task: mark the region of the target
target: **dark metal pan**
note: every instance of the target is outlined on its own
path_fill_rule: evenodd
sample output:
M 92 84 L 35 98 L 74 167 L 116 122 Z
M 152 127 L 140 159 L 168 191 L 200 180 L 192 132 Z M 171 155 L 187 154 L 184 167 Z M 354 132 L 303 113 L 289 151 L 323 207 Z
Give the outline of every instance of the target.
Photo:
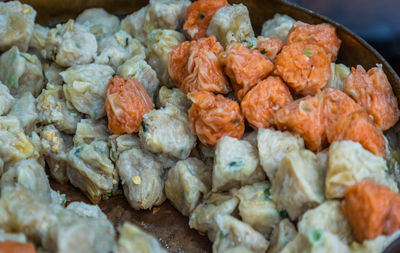
M 130 221 L 137 224 L 157 237 L 170 252 L 211 252 L 211 244 L 206 237 L 189 228 L 187 218 L 181 215 L 167 202 L 160 206 L 147 211 L 134 211 L 121 194 L 103 202 L 99 205 L 117 227 L 125 221 Z M 298 20 L 313 24 L 324 22 L 334 25 L 342 42 L 341 48 L 338 58 L 338 62 L 351 66 L 361 65 L 368 69 L 378 63 L 383 65 L 383 69 L 392 85 L 396 96 L 400 98 L 400 78 L 382 56 L 362 39 L 341 25 L 336 23 L 329 19 L 311 11 L 285 1 L 269 0 L 246 0 L 242 1 L 234 0 L 230 3 L 237 3 L 241 2 L 248 7 L 255 32 L 260 32 L 263 22 L 267 19 L 272 18 L 275 13 L 287 14 Z M 44 25 L 52 25 L 75 17 L 86 8 L 101 7 L 114 14 L 121 15 L 129 14 L 147 4 L 146 0 L 71 0 L 67 1 L 57 0 L 21 0 L 35 8 L 38 12 L 37 21 Z M 79 191 L 68 184 L 63 185 L 52 182 L 53 188 L 67 194 L 69 201 L 88 201 Z M 400 146 L 400 124 L 397 125 L 385 133 L 389 140 L 392 148 L 395 152 Z

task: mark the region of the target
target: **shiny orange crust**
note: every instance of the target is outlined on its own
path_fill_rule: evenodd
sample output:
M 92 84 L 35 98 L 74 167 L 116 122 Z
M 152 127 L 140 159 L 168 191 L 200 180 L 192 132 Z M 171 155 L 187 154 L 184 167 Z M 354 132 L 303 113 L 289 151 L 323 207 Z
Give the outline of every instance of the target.
M 289 131 L 299 135 L 303 138 L 307 148 L 315 152 L 321 151 L 326 145 L 326 139 L 324 134 L 325 128 L 322 112 L 323 108 L 323 95 L 320 93 L 315 96 L 309 96 L 296 100 L 279 110 L 275 114 L 275 123 L 278 129 L 282 131 Z
M 331 73 L 329 57 L 321 47 L 313 44 L 304 44 L 300 42 L 284 46 L 282 50 L 277 56 L 275 64 L 277 74 L 297 93 L 304 95 L 313 95 L 326 85 Z
M 222 65 L 224 66 L 225 72 L 229 77 L 232 83 L 235 95 L 240 102 L 247 92 L 260 81 L 267 77 L 274 67 L 273 63 L 261 54 L 259 50 L 252 50 L 247 48 L 241 43 L 231 43 L 225 52 L 221 54 L 219 58 Z
M 348 188 L 345 194 L 345 199 L 342 203 L 342 212 L 347 219 L 352 229 L 355 238 L 358 242 L 373 239 L 383 234 L 390 235 L 398 229 L 400 228 L 400 199 L 399 195 L 389 189 L 388 187 L 379 185 L 369 181 L 361 181 Z
M 257 44 L 256 48 L 270 60 L 274 62 L 276 58 L 276 57 L 281 50 L 284 44 L 283 43 L 280 39 L 276 38 L 269 38 L 261 36 L 257 36 Z
M 330 61 L 335 62 L 341 44 L 341 40 L 337 37 L 336 33 L 336 29 L 332 26 L 328 24 L 324 23 L 316 25 L 307 24 L 300 21 L 297 21 L 293 26 L 288 36 L 286 44 L 288 45 L 293 43 L 300 42 L 307 44 L 314 44 L 318 45 L 323 48 L 330 58 Z
M 386 76 L 381 67 L 377 67 L 371 68 L 367 73 L 362 66 L 358 65 L 357 68 L 352 68 L 351 73 L 346 79 L 344 85 L 344 91 L 365 108 L 368 114 L 372 115 L 375 123 L 381 130 L 386 130 L 392 127 L 399 120 L 400 114 L 398 107 L 398 101 L 394 94 L 391 86 Z
M 327 127 L 326 132 L 327 138 L 329 143 L 336 141 L 346 140 L 350 140 L 355 142 L 359 142 L 363 147 L 378 156 L 385 157 L 386 151 L 385 140 L 382 133 L 374 124 L 368 115 L 364 110 L 359 110 L 354 112 L 347 115 L 341 117 L 335 122 L 331 124 Z
M 143 118 L 143 115 L 153 109 L 153 104 L 145 89 L 140 82 L 135 79 L 121 78 L 115 76 L 109 80 L 105 103 L 105 109 L 107 113 L 109 131 L 115 134 L 135 133 L 139 131 L 140 124 Z
M 0 242 L 0 253 L 35 253 L 37 252 L 34 245 L 31 243 L 24 243 L 13 241 L 2 241 L 4 242 Z
M 226 94 L 231 90 L 228 82 L 222 70 L 222 68 L 218 60 L 218 56 L 223 50 L 222 46 L 217 42 L 214 36 L 208 37 L 193 41 L 186 41 L 174 47 L 172 51 L 169 54 L 168 72 L 170 76 L 178 88 L 187 93 L 200 90 Z
M 280 77 L 271 76 L 266 79 L 260 82 L 248 92 L 242 100 L 241 105 L 242 113 L 249 123 L 253 128 L 267 128 L 274 125 L 274 115 L 276 111 L 285 106 L 293 101 L 291 94 L 288 88 L 285 84 Z
M 324 99 L 323 106 L 324 124 L 327 126 L 335 122 L 341 118 L 353 112 L 364 109 L 360 105 L 343 92 L 339 90 L 331 88 L 327 88 L 322 90 L 322 95 Z
M 206 145 L 215 145 L 219 139 L 225 136 L 231 136 L 239 139 L 243 136 L 245 127 L 243 115 L 241 113 L 239 104 L 232 100 L 221 95 L 216 95 L 210 92 L 202 91 L 189 93 L 188 98 L 192 100 L 193 103 L 188 112 L 188 114 L 192 132 L 196 134 L 201 142 Z
M 199 0 L 194 2 L 186 9 L 185 18 L 185 22 L 183 27 L 187 32 L 188 35 L 191 40 L 196 40 L 203 37 L 207 37 L 206 33 L 210 22 L 212 18 L 216 11 L 225 6 L 227 6 L 230 4 L 225 0 Z

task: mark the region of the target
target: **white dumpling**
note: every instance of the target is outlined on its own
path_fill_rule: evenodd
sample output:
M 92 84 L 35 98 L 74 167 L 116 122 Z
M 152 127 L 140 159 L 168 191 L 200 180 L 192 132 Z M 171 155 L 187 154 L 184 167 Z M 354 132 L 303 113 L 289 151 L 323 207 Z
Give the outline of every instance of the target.
M 47 89 L 43 89 L 41 94 L 37 97 L 37 105 L 36 105 L 39 116 L 40 122 L 42 125 L 54 124 L 57 129 L 66 133 L 71 134 L 75 133 L 76 129 L 78 123 L 81 118 L 81 114 L 66 100 L 62 87 L 63 86 L 54 85 L 49 82 L 46 88 Z
M 11 49 L 1 55 L 0 60 L 0 80 L 9 88 L 11 95 L 17 96 L 25 92 L 31 92 L 34 97 L 37 97 L 40 93 L 43 87 L 43 80 L 42 65 L 37 56 L 26 53 L 21 53 L 17 47 L 12 47 Z
M 216 214 L 214 220 L 215 218 L 215 226 L 218 231 L 216 238 L 213 244 L 213 253 L 222 253 L 226 250 L 237 246 L 241 246 L 246 248 L 255 253 L 264 253 L 267 249 L 270 243 L 265 239 L 263 235 L 253 229 L 247 224 L 229 215 L 224 215 Z
M 117 183 L 114 178 L 114 165 L 109 158 L 109 152 L 107 142 L 101 141 L 94 141 L 89 144 L 84 144 L 73 147 L 68 154 L 68 161 L 69 165 L 67 168 L 67 173 L 69 181 L 76 187 L 80 189 L 89 199 L 93 203 L 97 203 L 104 197 L 111 193 L 114 187 Z
M 269 235 L 271 233 L 274 226 L 277 225 L 280 220 L 280 215 L 276 207 L 275 203 L 271 200 L 270 191 L 270 185 L 265 182 L 260 182 L 240 188 L 236 194 L 240 201 L 239 206 L 239 214 L 243 221 L 251 226 L 256 230 L 261 233 L 265 235 Z
M 233 197 L 234 192 L 229 193 L 210 193 L 203 202 L 196 207 L 190 216 L 189 222 L 189 226 L 197 230 L 202 233 L 208 233 L 208 236 L 211 241 L 214 241 L 217 233 L 214 226 L 214 216 L 217 214 L 224 215 L 228 215 L 232 214 L 235 210 L 239 202 L 237 198 Z
M 20 161 L 10 166 L 5 173 L 1 176 L 1 187 L 2 191 L 8 187 L 15 187 L 18 185 L 26 188 L 33 194 L 39 198 L 44 202 L 51 203 L 51 195 L 49 182 L 44 168 L 34 159 L 29 159 Z
M 122 182 L 124 194 L 130 205 L 136 210 L 143 209 L 147 209 L 161 204 L 165 201 L 164 188 L 164 181 L 162 177 L 163 171 L 161 164 L 155 160 L 153 156 L 149 153 L 141 150 L 140 148 L 133 148 L 122 153 L 116 163 L 117 170 Z
M 187 97 L 185 93 L 183 93 L 180 89 L 176 88 L 170 89 L 165 86 L 162 86 L 159 91 L 158 96 L 158 106 L 161 107 L 166 107 L 168 103 L 169 104 L 172 104 L 182 111 L 187 112 L 190 107 L 192 103 Z
M 104 106 L 107 86 L 110 79 L 114 73 L 114 70 L 109 66 L 97 64 L 88 64 L 86 65 L 82 65 L 70 67 L 65 71 L 60 73 L 65 83 L 63 87 L 66 99 L 81 113 L 88 114 L 93 119 L 99 119 L 106 115 Z
M 207 34 L 209 36 L 214 35 L 222 45 L 222 46 L 227 47 L 230 43 L 243 41 L 247 38 L 248 39 L 254 38 L 254 32 L 252 27 L 250 18 L 248 10 L 246 6 L 242 4 L 232 4 L 234 5 L 226 6 L 221 8 L 215 13 L 210 22 L 208 27 Z
M 42 26 L 38 24 L 36 24 L 35 23 L 33 32 L 32 37 L 29 44 L 29 49 L 28 53 L 36 55 L 41 61 L 43 61 L 46 55 L 46 49 L 45 51 L 47 35 L 49 31 L 49 28 L 47 27 Z
M 350 141 L 333 142 L 329 148 L 329 163 L 325 181 L 325 193 L 327 198 L 342 198 L 347 188 L 352 185 L 363 180 L 367 179 L 379 184 L 385 185 L 396 191 L 397 191 L 397 184 L 384 172 L 387 170 L 386 161 L 382 158 L 373 154 L 367 150 L 366 150 L 358 143 Z
M 278 225 L 274 227 L 272 234 L 270 238 L 270 246 L 268 249 L 267 253 L 279 253 L 289 242 L 295 238 L 297 234 L 296 227 L 291 223 L 289 219 L 285 219 L 281 220 Z
M 115 71 L 122 64 L 127 60 L 132 57 L 137 56 L 144 60 L 145 56 L 145 49 L 143 45 L 137 39 L 133 39 L 129 34 L 122 30 L 106 37 L 99 41 L 98 48 L 98 56 L 95 57 L 95 63 L 107 65 L 111 66 Z
M 111 252 L 115 246 L 115 232 L 112 223 L 105 218 L 84 217 L 70 209 L 65 209 L 57 204 L 47 203 L 38 198 L 24 187 L 9 187 L 4 192 L 0 201 L 0 212 L 2 215 L 0 219 L 4 228 L 8 230 L 19 232 L 24 232 L 28 239 L 42 246 L 43 250 L 47 252 L 69 253 L 70 252 L 80 253 L 93 252 L 106 253 Z
M 137 137 L 130 134 L 117 135 L 115 134 L 109 137 L 108 144 L 110 148 L 110 158 L 113 162 L 117 161 L 121 153 L 135 147 L 136 148 L 140 148 L 140 141 Z
M 294 150 L 286 155 L 282 160 L 280 167 L 275 175 L 275 179 L 272 183 L 271 193 L 272 199 L 277 205 L 279 210 L 286 210 L 292 220 L 297 218 L 310 208 L 316 206 L 324 201 L 324 186 L 323 179 L 326 172 L 318 166 L 317 156 L 309 150 Z
M 88 28 L 71 20 L 64 24 L 59 24 L 54 28 L 49 30 L 46 40 L 46 58 L 54 61 L 59 65 L 63 67 L 69 67 L 74 65 L 91 63 L 97 52 L 97 43 L 96 38 L 88 29 Z
M 141 42 L 144 43 L 146 42 L 146 34 L 143 28 L 148 8 L 148 4 L 147 6 L 143 7 L 139 10 L 131 14 L 126 16 L 121 22 L 121 30 L 123 30 L 128 33 L 133 37 L 137 39 Z
M 147 40 L 146 45 L 149 51 L 147 59 L 149 64 L 156 72 L 158 77 L 162 84 L 172 88 L 174 85 L 169 75 L 168 70 L 168 56 L 173 47 L 184 41 L 185 41 L 185 36 L 181 33 L 177 31 L 173 30 L 163 29 L 155 29 L 151 30 L 147 36 Z
M 36 15 L 36 11 L 30 6 L 26 4 L 22 4 L 18 1 L 13 1 L 5 2 L 1 1 L 0 4 L 0 51 L 5 51 L 9 49 L 13 46 L 18 47 L 24 53 L 28 48 L 29 43 L 31 39 L 34 27 L 34 22 Z
M 212 179 L 212 190 L 214 191 L 226 190 L 237 187 L 254 183 L 265 179 L 265 174 L 259 166 L 257 151 L 249 142 L 227 136 L 220 139 L 217 144 L 215 150 L 214 165 Z
M 187 7 L 191 4 L 191 0 L 150 0 L 149 7 L 146 14 L 145 19 L 143 26 L 143 31 L 150 32 L 151 30 L 159 28 L 164 29 L 180 30 L 183 24 L 184 20 L 185 11 Z
M 260 163 L 265 172 L 269 178 L 270 182 L 273 182 L 275 178 L 275 175 L 280 166 L 281 162 L 285 155 L 291 151 L 300 149 L 304 149 L 304 142 L 302 138 L 298 135 L 294 135 L 288 132 L 283 132 L 271 129 L 259 129 L 257 137 L 257 145 L 260 159 Z
M 301 253 L 305 252 L 314 253 L 350 253 L 350 250 L 346 243 L 340 240 L 339 237 L 327 231 L 317 229 L 313 229 L 303 233 L 298 233 L 294 239 L 290 242 L 282 249 L 281 253 Z
M 186 159 L 189 155 L 196 142 L 196 138 L 190 130 L 188 118 L 187 114 L 181 111 L 173 105 L 168 105 L 167 107 L 156 110 L 153 110 L 144 115 L 142 125 L 139 131 L 140 140 L 144 148 L 155 153 L 161 153 L 177 159 Z
M 142 56 L 138 55 L 140 56 L 135 56 L 125 61 L 123 64 L 118 67 L 117 74 L 118 76 L 138 80 L 142 84 L 150 98 L 154 101 L 155 94 L 159 87 L 159 81 L 156 73 L 148 63 L 144 60 Z
M 76 19 L 76 22 L 85 26 L 88 27 L 89 31 L 95 35 L 98 40 L 99 40 L 118 31 L 120 23 L 119 19 L 117 16 L 109 14 L 108 12 L 101 8 L 92 8 L 84 10 Z
M 352 242 L 353 240 L 352 232 L 349 224 L 346 219 L 341 210 L 339 201 L 330 200 L 323 203 L 317 207 L 313 209 L 311 209 L 304 213 L 297 225 L 300 233 L 305 233 L 312 229 L 319 229 L 328 231 L 338 236 L 340 239 L 348 244 Z
M 89 119 L 82 119 L 77 125 L 76 133 L 75 134 L 73 138 L 74 145 L 77 146 L 84 144 L 89 144 L 93 142 L 94 141 L 102 141 L 107 142 L 108 140 L 109 134 L 107 126 L 105 121 L 103 120 L 99 120 L 97 121 Z
M 165 182 L 165 192 L 167 197 L 177 210 L 179 210 L 182 214 L 186 216 L 190 215 L 196 206 L 211 189 L 211 169 L 206 166 L 203 162 L 195 158 L 189 158 L 182 161 L 178 161 L 168 172 L 168 176 Z
M 287 39 L 289 32 L 296 21 L 297 20 L 295 20 L 289 16 L 282 14 L 276 13 L 273 18 L 266 21 L 265 22 L 262 27 L 261 35 L 265 37 L 272 38 L 278 38 L 284 42 L 285 43 Z

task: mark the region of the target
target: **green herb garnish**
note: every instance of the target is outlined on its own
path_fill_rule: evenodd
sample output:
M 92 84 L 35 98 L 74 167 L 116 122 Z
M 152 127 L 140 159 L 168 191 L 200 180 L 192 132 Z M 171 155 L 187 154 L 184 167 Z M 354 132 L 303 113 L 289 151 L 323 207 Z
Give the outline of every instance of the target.
M 267 188 L 264 190 L 264 199 L 266 200 L 270 200 L 271 198 L 270 190 L 271 189 Z
M 147 130 L 146 126 L 144 122 L 144 121 L 141 121 L 141 124 L 144 134 Z
M 111 75 L 113 76 L 111 77 L 114 77 L 118 74 L 115 73 Z
M 129 38 L 127 37 L 125 41 L 125 46 L 126 48 L 129 44 Z
M 312 229 L 308 234 L 308 238 L 309 242 L 313 245 L 320 245 L 323 241 L 323 231 L 318 229 Z
M 199 13 L 199 17 L 200 19 L 204 19 L 205 17 L 206 16 L 202 13 Z
M 180 154 L 183 158 L 184 157 L 186 152 L 186 148 L 181 148 L 180 150 Z
M 10 75 L 10 76 L 7 83 L 9 87 L 12 87 L 17 85 L 17 79 L 15 75 L 14 74 Z
M 262 50 L 260 50 L 261 55 L 262 54 L 266 54 L 266 52 L 263 48 Z
M 309 57 L 312 57 L 313 55 L 313 51 L 309 49 L 304 49 L 302 52 L 303 54 Z
M 239 169 L 241 169 L 243 166 L 243 160 L 240 158 L 236 158 L 234 159 L 229 163 L 229 167 L 236 170 Z
M 74 155 L 78 157 L 79 157 L 80 152 L 81 154 L 82 148 L 83 147 L 79 147 L 75 149 L 77 150 L 74 151 Z
M 283 218 L 289 218 L 288 212 L 285 210 L 283 210 L 279 212 L 280 217 Z

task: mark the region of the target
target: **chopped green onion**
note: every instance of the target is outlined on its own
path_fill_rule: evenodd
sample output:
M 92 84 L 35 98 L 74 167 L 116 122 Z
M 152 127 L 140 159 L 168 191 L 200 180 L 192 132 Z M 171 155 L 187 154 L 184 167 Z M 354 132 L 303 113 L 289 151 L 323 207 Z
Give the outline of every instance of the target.
M 181 148 L 180 150 L 180 154 L 182 157 L 185 156 L 186 150 L 186 148 Z
M 288 212 L 285 210 L 283 210 L 279 212 L 280 217 L 283 218 L 289 218 Z
M 125 46 L 126 48 L 129 44 L 129 38 L 127 37 L 125 41 Z
M 236 158 L 230 162 L 229 165 L 230 168 L 237 170 L 241 169 L 243 166 L 243 160 L 240 158 Z
M 75 156 L 79 157 L 79 155 L 81 152 L 82 151 L 82 147 L 78 147 L 78 149 L 77 147 L 74 153 Z
M 308 234 L 308 238 L 309 242 L 313 245 L 320 245 L 323 241 L 323 231 L 318 229 L 312 229 Z
M 12 87 L 17 85 L 17 80 L 15 75 L 14 74 L 10 75 L 10 76 L 7 83 L 9 87 Z
M 309 49 L 304 49 L 302 52 L 303 54 L 309 57 L 312 57 L 313 55 L 313 51 Z
M 111 77 L 114 77 L 118 74 L 115 73 L 111 75 L 113 76 Z
M 266 52 L 263 48 L 262 50 L 260 50 L 261 55 L 262 54 L 266 54 Z
M 141 121 L 141 125 L 144 133 L 147 131 L 146 126 L 144 122 L 145 121 Z
M 270 190 L 271 189 L 267 188 L 264 190 L 264 199 L 266 200 L 270 200 L 271 198 Z

